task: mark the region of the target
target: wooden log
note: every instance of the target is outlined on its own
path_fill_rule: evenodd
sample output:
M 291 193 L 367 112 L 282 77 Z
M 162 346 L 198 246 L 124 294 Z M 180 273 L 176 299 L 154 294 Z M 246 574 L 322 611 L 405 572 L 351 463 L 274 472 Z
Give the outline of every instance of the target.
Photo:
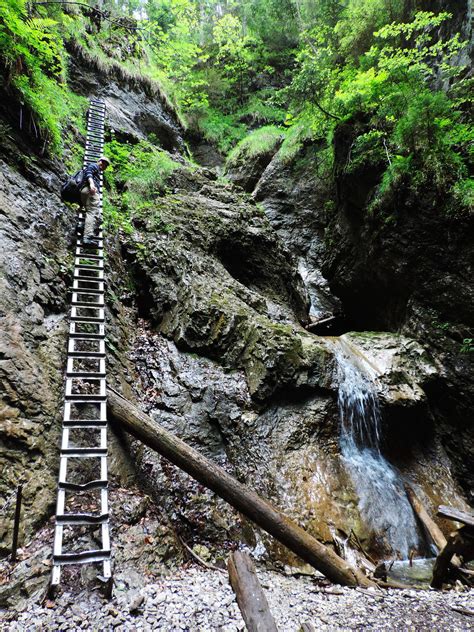
M 437 516 L 460 522 L 465 525 L 470 527 L 474 527 L 474 515 L 470 513 L 448 506 L 442 505 L 438 507 Z
M 439 551 L 440 551 L 445 547 L 447 542 L 445 537 L 438 526 L 428 514 L 425 508 L 416 495 L 413 489 L 407 484 L 405 484 L 405 488 L 408 498 L 415 513 L 424 527 L 428 535 Z
M 249 632 L 278 632 L 274 619 L 270 611 L 265 595 L 258 579 L 254 565 L 248 554 L 241 551 L 235 551 L 229 556 L 228 565 L 229 579 L 236 596 L 239 607 L 246 625 Z
M 330 549 L 322 544 L 278 510 L 214 463 L 203 456 L 184 442 L 167 431 L 115 391 L 109 388 L 107 392 L 108 398 L 108 408 L 111 415 L 125 430 L 206 486 L 300 557 L 322 573 L 333 582 L 350 586 L 373 586 L 375 583 L 349 564 Z
M 451 566 L 457 566 L 454 562 L 456 556 L 462 555 L 465 562 L 474 558 L 474 539 L 469 530 L 469 526 L 466 526 L 450 534 L 446 545 L 441 551 L 437 557 L 433 570 L 433 574 L 431 584 L 433 588 L 441 588 L 443 583 L 448 577 L 449 571 Z

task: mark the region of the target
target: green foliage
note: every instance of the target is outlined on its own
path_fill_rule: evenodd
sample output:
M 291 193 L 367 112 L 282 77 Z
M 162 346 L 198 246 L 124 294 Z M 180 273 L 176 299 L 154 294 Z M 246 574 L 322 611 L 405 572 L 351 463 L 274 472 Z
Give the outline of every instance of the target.
M 465 338 L 463 341 L 460 351 L 462 352 L 460 353 L 473 353 L 474 351 L 474 338 Z
M 227 165 L 230 166 L 244 161 L 276 150 L 284 137 L 285 130 L 274 126 L 264 126 L 252 132 L 237 144 L 235 148 L 228 154 Z
M 46 17 L 35 17 L 27 18 L 26 0 L 0 0 L 0 12 L 3 18 L 0 24 L 0 66 L 3 70 L 3 84 L 7 86 L 12 85 L 20 93 L 22 101 L 32 113 L 36 119 L 35 129 L 37 134 L 44 137 L 53 152 L 59 152 L 63 145 L 63 137 L 66 124 L 72 119 L 79 119 L 84 109 L 84 100 L 72 94 L 66 86 L 66 56 L 58 22 Z
M 285 134 L 285 137 L 278 153 L 278 157 L 282 162 L 287 163 L 291 162 L 301 150 L 306 141 L 315 141 L 319 136 L 319 132 L 313 129 L 314 120 L 307 110 L 306 112 L 301 114 L 298 118 L 287 117 L 288 128 Z M 309 108 L 310 113 L 312 108 Z
M 308 142 L 317 143 L 325 173 L 333 164 L 332 148 L 339 124 L 346 125 L 355 131 L 345 173 L 368 169 L 381 176 L 373 208 L 402 183 L 414 191 L 429 185 L 437 195 L 451 196 L 453 213 L 465 212 L 472 206 L 473 186 L 468 174 L 472 171 L 474 138 L 469 112 L 473 102 L 473 80 L 459 64 L 463 45 L 458 36 L 444 37 L 451 14 L 413 10 L 420 4 L 396 0 L 249 0 L 223 2 L 213 0 L 102 0 L 102 7 L 118 18 L 126 15 L 130 30 L 103 20 L 80 7 L 39 6 L 28 16 L 25 0 L 0 0 L 0 61 L 4 86 L 13 86 L 35 118 L 39 132 L 57 153 L 61 148 L 67 121 L 79 126 L 85 100 L 74 97 L 66 85 L 67 55 L 62 41 L 68 40 L 90 56 L 101 70 L 119 68 L 130 77 L 145 75 L 160 80 L 187 121 L 226 154 L 235 148 L 229 159 L 264 151 L 284 138 L 277 154 L 282 161 L 300 159 Z M 139 207 L 159 195 L 176 165 L 169 156 L 146 143 L 133 146 L 112 142 L 108 148 L 114 160 L 114 179 L 108 213 L 115 224 L 121 214 L 130 220 L 133 206 Z
M 458 76 L 461 70 L 453 61 L 463 47 L 457 36 L 446 40 L 438 37 L 439 28 L 450 16 L 446 13 L 418 12 L 409 23 L 392 23 L 384 26 L 374 33 L 374 44 L 360 59 L 360 67 L 349 65 L 340 74 L 340 82 L 334 95 L 333 106 L 340 116 L 347 120 L 364 117 L 370 130 L 355 140 L 352 155 L 356 154 L 353 166 L 365 161 L 368 167 L 375 162 L 382 164 L 385 152 L 386 169 L 383 175 L 379 192 L 382 197 L 401 181 L 415 189 L 428 184 L 439 193 L 448 193 L 467 172 L 466 158 L 473 140 L 471 127 L 461 121 L 461 113 L 445 92 L 433 90 L 431 83 L 436 77 L 437 82 Z M 375 145 L 370 149 L 366 144 L 370 137 Z
M 335 32 L 340 53 L 345 59 L 355 62 L 368 50 L 374 41 L 376 31 L 385 25 L 392 24 L 407 17 L 406 12 L 406 7 L 408 3 L 403 0 L 349 0 L 345 8 L 341 10 L 335 25 Z
M 241 120 L 248 120 L 252 126 L 258 125 L 279 124 L 284 124 L 286 117 L 286 110 L 282 106 L 277 91 L 271 88 L 267 88 L 250 95 L 244 106 L 237 111 L 236 116 Z
M 104 203 L 104 222 L 109 228 L 122 230 L 127 233 L 133 232 L 132 219 L 140 217 L 145 218 L 149 217 L 153 218 L 153 227 L 157 230 L 164 229 L 154 210 L 155 206 L 153 201 L 165 191 L 168 178 L 181 166 L 172 159 L 167 153 L 158 149 L 148 141 L 142 141 L 135 145 L 120 142 L 114 139 L 105 144 L 105 153 L 111 160 L 111 166 L 107 173 L 110 192 Z
M 453 195 L 455 204 L 453 210 L 462 213 L 466 212 L 472 215 L 474 207 L 474 178 L 470 177 L 469 178 L 461 179 L 453 185 Z
M 243 104 L 252 77 L 256 72 L 260 56 L 259 51 L 260 42 L 257 38 L 244 34 L 242 25 L 238 17 L 226 13 L 216 24 L 213 31 L 213 38 L 216 45 L 215 62 L 218 66 L 227 84 L 227 89 L 224 94 L 224 98 L 237 99 L 239 106 Z
M 207 139 L 216 145 L 222 153 L 227 154 L 233 146 L 245 136 L 246 132 L 246 126 L 238 122 L 235 115 L 228 115 L 224 114 L 217 109 L 209 108 L 199 121 L 198 124 L 199 129 Z
M 350 173 L 358 171 L 361 167 L 364 169 L 371 169 L 377 167 L 387 161 L 387 157 L 384 145 L 385 140 L 383 132 L 379 130 L 372 130 L 358 136 L 355 140 L 352 146 L 350 155 L 345 169 L 346 173 Z

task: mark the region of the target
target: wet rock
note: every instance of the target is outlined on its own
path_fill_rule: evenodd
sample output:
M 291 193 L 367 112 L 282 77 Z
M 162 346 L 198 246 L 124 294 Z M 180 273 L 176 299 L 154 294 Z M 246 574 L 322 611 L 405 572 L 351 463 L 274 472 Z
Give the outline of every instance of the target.
M 437 380 L 444 370 L 416 340 L 401 335 L 381 332 L 350 332 L 340 337 L 336 344 L 346 347 L 355 358 L 359 357 L 361 361 L 370 367 L 379 386 L 378 394 L 383 403 L 390 405 L 401 405 L 414 406 L 426 400 L 426 393 L 425 389 L 428 384 Z
M 321 265 L 325 250 L 325 227 L 327 222 L 328 202 L 332 197 L 331 185 L 326 173 L 320 167 L 321 159 L 317 153 L 317 147 L 304 144 L 291 160 L 282 160 L 277 153 L 262 174 L 255 188 L 254 198 L 262 204 L 272 226 L 281 238 L 293 251 L 298 261 L 298 267 L 309 293 L 311 301 L 310 316 L 314 319 L 319 319 L 341 311 L 340 303 L 330 290 L 327 281 L 321 273 Z

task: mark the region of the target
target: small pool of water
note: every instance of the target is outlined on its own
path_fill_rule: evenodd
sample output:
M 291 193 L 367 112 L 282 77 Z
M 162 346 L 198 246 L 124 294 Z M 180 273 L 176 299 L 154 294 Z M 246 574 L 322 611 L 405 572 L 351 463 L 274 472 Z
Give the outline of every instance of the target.
M 388 571 L 388 578 L 410 585 L 429 587 L 432 577 L 433 568 L 436 558 L 431 558 L 427 558 L 413 559 L 411 566 L 408 560 L 395 561 L 392 565 L 388 562 L 386 563 Z

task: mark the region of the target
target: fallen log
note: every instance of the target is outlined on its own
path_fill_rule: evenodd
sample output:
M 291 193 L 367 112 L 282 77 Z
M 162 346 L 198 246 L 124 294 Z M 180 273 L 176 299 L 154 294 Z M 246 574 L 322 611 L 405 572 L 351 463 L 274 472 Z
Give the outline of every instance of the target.
M 206 486 L 300 557 L 322 573 L 333 582 L 350 586 L 374 586 L 375 583 L 349 564 L 330 549 L 322 544 L 269 503 L 218 466 L 182 441 L 167 431 L 110 387 L 107 392 L 109 412 L 112 418 L 128 432 L 186 472 L 199 482 Z
M 425 529 L 428 535 L 439 551 L 441 551 L 446 545 L 447 541 L 444 535 L 438 526 L 428 514 L 425 508 L 411 487 L 407 484 L 405 484 L 405 489 L 414 512 L 417 516 Z
M 278 632 L 274 619 L 270 611 L 267 600 L 264 593 L 257 576 L 255 568 L 248 554 L 241 551 L 236 551 L 231 553 L 228 562 L 228 569 L 230 582 L 236 596 L 237 601 L 247 628 L 249 632 Z

